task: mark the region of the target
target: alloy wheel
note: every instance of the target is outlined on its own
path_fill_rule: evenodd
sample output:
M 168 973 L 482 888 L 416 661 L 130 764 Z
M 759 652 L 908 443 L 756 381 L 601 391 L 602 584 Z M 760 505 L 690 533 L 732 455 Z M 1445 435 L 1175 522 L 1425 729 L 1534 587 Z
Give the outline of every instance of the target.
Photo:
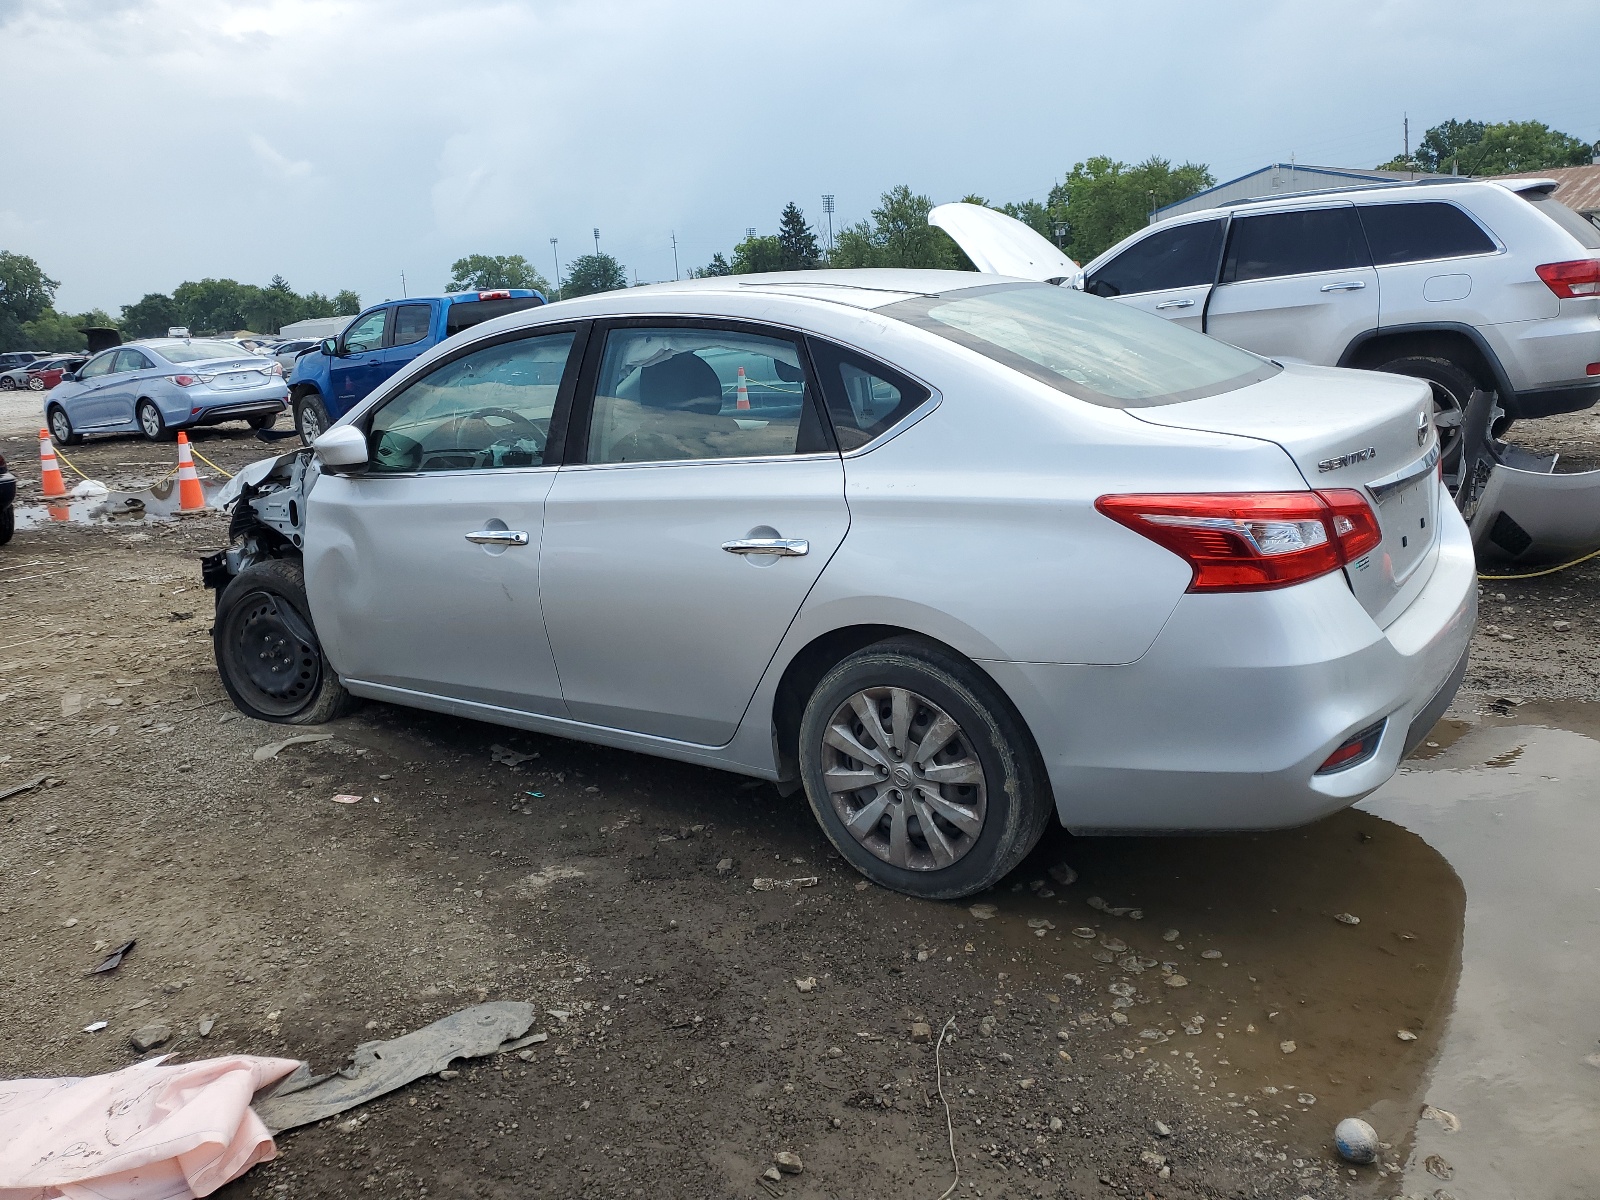
M 948 867 L 968 853 L 981 835 L 987 810 L 987 786 L 984 768 L 959 724 L 939 706 L 908 688 L 876 687 L 856 692 L 837 708 L 823 733 L 823 775 L 830 802 L 844 827 L 860 845 L 882 861 L 903 869 L 929 871 Z
M 146 403 L 139 408 L 138 417 L 141 428 L 146 437 L 153 440 L 159 438 L 163 431 L 163 424 L 159 413 L 153 404 Z
M 70 423 L 64 411 L 59 408 L 53 408 L 50 414 L 48 422 L 53 440 L 61 444 L 68 444 L 71 436 L 71 428 Z
M 319 415 L 313 405 L 307 404 L 300 409 L 300 425 L 302 440 L 308 445 L 323 433 Z
M 1447 465 L 1447 471 L 1453 468 L 1460 450 L 1461 428 L 1467 398 L 1459 397 L 1450 388 L 1436 381 L 1427 380 L 1433 395 L 1434 423 L 1438 432 L 1441 458 Z

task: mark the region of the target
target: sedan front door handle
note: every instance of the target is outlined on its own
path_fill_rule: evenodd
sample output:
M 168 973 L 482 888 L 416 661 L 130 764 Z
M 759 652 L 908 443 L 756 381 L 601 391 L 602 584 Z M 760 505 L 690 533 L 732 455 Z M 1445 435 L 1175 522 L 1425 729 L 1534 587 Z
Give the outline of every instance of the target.
M 466 540 L 476 544 L 507 546 L 525 546 L 529 544 L 528 532 L 505 529 L 486 529 L 465 534 Z
M 1176 309 L 1192 307 L 1195 302 L 1193 299 L 1182 299 L 1178 300 L 1170 300 L 1155 305 L 1156 310 Z
M 806 556 L 809 552 L 809 542 L 801 539 L 765 538 L 750 538 L 729 541 L 722 544 L 722 549 L 730 553 L 743 555 L 756 554 L 771 554 L 781 556 Z
M 1326 293 L 1330 292 L 1351 291 L 1364 289 L 1366 285 L 1363 281 L 1346 281 L 1326 284 L 1322 286 L 1320 290 Z

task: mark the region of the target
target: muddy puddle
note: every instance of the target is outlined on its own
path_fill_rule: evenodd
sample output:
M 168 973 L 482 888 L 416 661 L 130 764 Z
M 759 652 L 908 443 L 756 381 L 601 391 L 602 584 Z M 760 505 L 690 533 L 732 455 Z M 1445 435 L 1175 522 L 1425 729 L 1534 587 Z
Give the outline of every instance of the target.
M 1122 1057 L 1134 1071 L 1165 1074 L 1309 1163 L 1332 1165 L 1331 1129 L 1343 1116 L 1363 1116 L 1388 1146 L 1381 1166 L 1362 1169 L 1381 1195 L 1592 1197 L 1600 1156 L 1600 787 L 1600 717 L 1579 706 L 1543 705 L 1471 721 L 1444 721 L 1400 774 L 1361 806 L 1305 829 L 1250 836 L 1052 840 L 1017 887 L 980 897 L 978 910 L 955 909 L 953 934 L 1010 959 L 1014 985 L 1046 993 L 1081 978 L 1098 1002 L 1059 1016 L 1068 1052 Z M 1044 871 L 1059 860 L 1079 873 L 1066 887 Z
M 111 490 L 107 494 L 79 499 L 68 497 L 46 504 L 18 506 L 15 511 L 17 526 L 22 529 L 43 527 L 52 523 L 137 525 L 144 522 L 169 522 L 181 518 L 177 482 L 175 478 L 141 490 Z M 202 482 L 202 487 L 208 502 L 223 485 Z

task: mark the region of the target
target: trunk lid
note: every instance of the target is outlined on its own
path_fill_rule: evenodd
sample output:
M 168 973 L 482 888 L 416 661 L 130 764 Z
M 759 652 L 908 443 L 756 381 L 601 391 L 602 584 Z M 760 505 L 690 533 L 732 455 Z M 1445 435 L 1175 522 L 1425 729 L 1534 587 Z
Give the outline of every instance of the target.
M 980 272 L 1051 282 L 1071 281 L 1078 273 L 1079 265 L 1028 225 L 1003 213 L 976 204 L 952 203 L 933 207 L 928 216 L 928 224 L 945 230 Z
M 1231 392 L 1184 403 L 1128 410 L 1131 415 L 1150 424 L 1256 438 L 1278 444 L 1292 459 L 1314 490 L 1355 489 L 1363 493 L 1377 516 L 1384 541 L 1345 571 L 1355 596 L 1381 627 L 1400 614 L 1429 578 L 1435 558 L 1440 492 L 1437 483 L 1438 438 L 1432 424 L 1432 396 L 1426 383 L 1400 376 L 1291 364 L 1272 378 Z

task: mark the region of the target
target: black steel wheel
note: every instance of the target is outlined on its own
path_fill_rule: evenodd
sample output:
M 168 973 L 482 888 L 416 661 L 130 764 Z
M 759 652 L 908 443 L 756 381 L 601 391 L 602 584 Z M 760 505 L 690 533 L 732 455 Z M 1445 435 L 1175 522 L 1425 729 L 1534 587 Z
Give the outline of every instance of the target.
M 324 656 L 311 622 L 300 563 L 290 560 L 267 560 L 247 567 L 226 586 L 219 599 L 213 632 L 215 658 L 226 690 L 240 711 L 261 720 L 295 724 L 320 724 L 348 710 L 350 698 Z

